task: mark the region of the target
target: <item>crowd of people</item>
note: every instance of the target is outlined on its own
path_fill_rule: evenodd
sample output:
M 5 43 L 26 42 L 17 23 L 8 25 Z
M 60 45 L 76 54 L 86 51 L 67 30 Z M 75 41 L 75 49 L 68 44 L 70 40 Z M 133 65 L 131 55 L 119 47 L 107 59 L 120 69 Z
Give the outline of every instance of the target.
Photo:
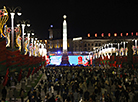
M 79 67 L 81 68 L 47 68 L 45 71 L 46 78 L 45 80 L 41 80 L 41 85 L 38 86 L 38 91 L 37 95 L 33 93 L 34 97 L 33 100 L 37 100 L 37 102 L 39 102 L 40 99 L 41 101 L 41 95 L 38 93 L 41 93 L 42 89 L 45 93 L 45 98 L 42 102 L 77 102 L 81 101 L 88 102 L 136 102 L 137 100 L 137 75 L 137 71 L 132 69 L 114 68 L 106 68 L 108 69 L 102 68 L 83 68 Z M 32 98 L 32 96 L 28 96 L 30 101 Z M 31 101 L 29 102 L 33 102 L 35 101 Z M 40 86 L 44 85 L 43 86 L 43 87 Z
M 28 102 L 78 102 L 128 102 L 137 102 L 138 98 L 137 97 L 137 71 L 132 69 L 116 68 L 84 68 L 86 67 L 74 68 L 50 67 L 51 68 L 47 68 L 42 72 L 46 75 L 46 79 L 40 81 L 40 86 L 39 84 L 35 90 L 33 86 L 27 94 L 28 96 Z M 20 91 L 21 102 L 25 101 L 23 96 L 25 92 L 22 88 Z M 45 95 L 45 96 L 43 99 L 41 92 L 43 91 Z

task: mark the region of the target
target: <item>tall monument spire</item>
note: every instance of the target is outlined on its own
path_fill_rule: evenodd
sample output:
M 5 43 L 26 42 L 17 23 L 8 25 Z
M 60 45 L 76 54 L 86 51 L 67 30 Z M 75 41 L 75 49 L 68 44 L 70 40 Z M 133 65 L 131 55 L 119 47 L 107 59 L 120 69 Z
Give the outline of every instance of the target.
M 66 53 L 67 51 L 67 24 L 66 20 L 67 16 L 65 15 L 62 17 L 64 18 L 63 25 L 63 53 Z
M 63 65 L 69 65 L 70 64 L 69 61 L 67 50 L 67 24 L 66 20 L 67 16 L 65 15 L 62 17 L 64 18 L 63 25 L 63 52 L 61 64 L 61 65 L 65 66 Z

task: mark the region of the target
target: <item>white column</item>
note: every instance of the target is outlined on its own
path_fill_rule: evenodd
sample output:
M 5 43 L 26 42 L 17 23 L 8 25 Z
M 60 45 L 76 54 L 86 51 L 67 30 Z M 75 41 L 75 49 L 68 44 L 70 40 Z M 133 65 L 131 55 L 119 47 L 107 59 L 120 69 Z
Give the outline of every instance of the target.
M 24 34 L 25 24 L 22 24 L 22 44 L 23 48 L 22 46 L 24 52 Z
M 29 40 L 30 36 L 30 33 L 28 33 L 28 44 L 29 46 L 29 42 L 30 38 Z
M 12 41 L 11 46 L 13 50 L 14 48 L 14 17 L 15 13 L 10 13 L 11 15 L 11 32 L 12 36 L 11 41 Z
M 63 53 L 67 52 L 67 28 L 66 15 L 64 15 L 63 18 L 64 18 L 63 25 Z
M 135 48 L 137 48 L 137 40 L 135 40 Z
M 124 51 L 125 49 L 125 41 L 124 43 Z

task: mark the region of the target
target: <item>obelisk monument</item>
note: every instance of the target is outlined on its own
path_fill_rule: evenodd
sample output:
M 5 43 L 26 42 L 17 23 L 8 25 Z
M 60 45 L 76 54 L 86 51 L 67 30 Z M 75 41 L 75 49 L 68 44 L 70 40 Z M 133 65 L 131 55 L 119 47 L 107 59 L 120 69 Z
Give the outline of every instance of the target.
M 64 18 L 63 25 L 63 53 L 67 53 L 67 24 L 66 20 L 67 16 L 65 15 L 62 17 Z
M 63 65 L 64 63 L 64 65 L 67 64 L 69 65 L 69 61 L 67 60 L 69 60 L 67 50 L 67 24 L 66 20 L 67 16 L 65 15 L 62 17 L 64 18 L 63 25 L 63 52 L 61 64 Z

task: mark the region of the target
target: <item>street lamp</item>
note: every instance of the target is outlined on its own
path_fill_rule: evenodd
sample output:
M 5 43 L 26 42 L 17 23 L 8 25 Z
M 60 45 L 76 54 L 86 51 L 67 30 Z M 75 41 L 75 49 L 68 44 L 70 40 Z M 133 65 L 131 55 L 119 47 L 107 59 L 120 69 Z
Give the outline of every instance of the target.
M 34 36 L 34 30 L 32 29 L 30 30 L 26 30 L 26 34 L 28 39 L 28 45 L 30 41 L 30 39 L 29 41 L 30 37 L 30 36 Z
M 17 23 L 19 23 L 20 21 L 22 28 L 22 48 L 23 50 L 22 51 L 24 52 L 24 32 L 26 24 L 27 22 L 27 26 L 30 27 L 30 23 L 29 25 L 30 21 L 28 20 L 18 20 Z M 20 26 L 20 24 L 17 25 Z
M 17 11 L 18 16 L 21 16 L 21 12 L 19 11 L 21 11 L 21 7 L 17 6 L 19 7 L 14 8 L 13 6 L 12 8 L 6 7 L 10 10 L 11 20 L 11 32 L 12 36 L 11 41 L 12 41 L 11 46 L 13 50 L 14 48 L 14 16 L 17 9 L 18 9 L 18 13 Z

